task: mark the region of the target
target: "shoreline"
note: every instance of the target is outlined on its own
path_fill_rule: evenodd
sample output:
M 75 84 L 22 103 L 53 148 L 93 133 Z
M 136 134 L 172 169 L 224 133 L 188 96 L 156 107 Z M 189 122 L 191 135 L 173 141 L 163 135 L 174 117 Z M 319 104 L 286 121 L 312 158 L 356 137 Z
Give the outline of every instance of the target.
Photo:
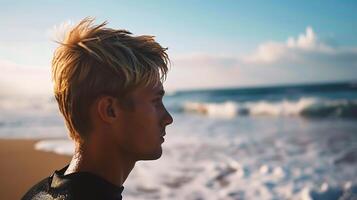
M 34 149 L 34 144 L 40 140 L 34 139 L 0 139 L 0 177 L 0 199 L 19 199 L 35 184 L 44 178 L 49 176 L 56 170 L 60 169 L 70 162 L 71 156 L 61 155 L 50 152 L 39 151 Z

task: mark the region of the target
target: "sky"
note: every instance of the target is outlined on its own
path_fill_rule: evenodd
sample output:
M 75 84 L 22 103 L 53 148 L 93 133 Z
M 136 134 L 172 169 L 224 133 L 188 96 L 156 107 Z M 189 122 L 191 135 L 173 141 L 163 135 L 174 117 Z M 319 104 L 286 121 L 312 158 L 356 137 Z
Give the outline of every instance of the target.
M 168 53 L 172 62 L 165 86 L 168 90 L 257 86 L 344 81 L 357 81 L 357 11 L 357 1 L 333 1 L 325 0 L 309 1 L 305 0 L 293 1 L 274 0 L 270 1 L 211 0 L 173 1 L 156 0 L 150 1 L 138 0 L 122 1 L 118 0 L 112 1 L 60 1 L 56 0 L 20 1 L 0 1 L 0 95 L 19 92 L 24 93 L 47 93 L 51 91 L 50 66 L 52 55 L 56 45 L 53 41 L 55 28 L 64 23 L 69 22 L 75 23 L 87 16 L 95 17 L 97 23 L 108 21 L 108 27 L 128 30 L 136 35 L 154 35 L 161 45 L 168 48 Z

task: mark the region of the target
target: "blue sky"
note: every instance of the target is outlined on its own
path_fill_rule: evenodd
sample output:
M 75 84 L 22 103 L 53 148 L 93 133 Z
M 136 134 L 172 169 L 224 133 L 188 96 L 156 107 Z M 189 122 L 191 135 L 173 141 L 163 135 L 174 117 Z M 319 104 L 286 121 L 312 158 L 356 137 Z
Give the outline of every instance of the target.
M 30 80 L 42 80 L 46 84 L 51 58 L 55 45 L 50 39 L 54 26 L 69 20 L 75 22 L 87 16 L 95 16 L 98 23 L 107 20 L 110 27 L 127 29 L 136 34 L 153 34 L 162 45 L 168 47 L 173 65 L 167 81 L 167 87 L 171 89 L 179 89 L 246 86 L 335 81 L 356 80 L 357 68 L 357 11 L 357 1 L 351 1 L 244 1 L 197 1 L 134 1 L 60 1 L 54 0 L 40 1 L 0 1 L 0 68 L 4 72 L 0 80 L 0 90 L 6 84 L 17 84 L 13 73 L 21 75 L 22 82 L 28 76 L 23 73 L 38 74 Z

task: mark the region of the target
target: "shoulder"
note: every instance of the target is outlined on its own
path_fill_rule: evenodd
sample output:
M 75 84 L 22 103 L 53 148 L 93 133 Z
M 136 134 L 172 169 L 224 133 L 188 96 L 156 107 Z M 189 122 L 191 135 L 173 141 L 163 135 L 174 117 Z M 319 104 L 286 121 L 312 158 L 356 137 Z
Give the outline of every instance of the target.
M 38 194 L 41 194 L 48 190 L 49 184 L 49 178 L 51 177 L 47 177 L 39 182 L 29 189 L 26 193 L 22 198 L 21 200 L 29 200 L 36 199 Z
M 80 192 L 79 193 L 77 188 L 72 186 L 73 185 L 67 185 L 66 187 L 59 189 L 55 188 L 51 188 L 51 184 L 52 178 L 51 176 L 40 181 L 29 189 L 26 193 L 21 199 L 22 200 L 45 200 L 43 199 L 50 200 L 74 200 L 83 199 L 83 198 L 91 200 L 91 196 L 83 196 Z
M 52 200 L 54 199 L 59 200 L 79 200 L 83 199 L 90 200 L 104 199 L 109 200 L 118 200 L 122 199 L 121 194 L 124 188 L 122 187 L 118 187 L 93 174 L 85 172 L 71 173 L 73 174 L 65 175 L 63 174 L 65 167 L 62 170 L 56 171 L 50 176 L 42 180 L 33 186 L 22 198 L 22 200 L 43 200 L 41 199 Z

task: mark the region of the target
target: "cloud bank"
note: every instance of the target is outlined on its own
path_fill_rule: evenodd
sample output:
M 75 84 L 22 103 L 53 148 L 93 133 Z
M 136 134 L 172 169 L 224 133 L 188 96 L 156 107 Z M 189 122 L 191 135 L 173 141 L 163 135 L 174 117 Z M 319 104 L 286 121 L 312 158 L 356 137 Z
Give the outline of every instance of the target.
M 252 52 L 244 55 L 225 55 L 220 52 L 216 55 L 200 54 L 181 55 L 173 56 L 173 66 L 167 84 L 170 88 L 178 87 L 183 89 L 194 88 L 217 87 L 225 87 L 258 85 L 296 83 L 319 82 L 337 81 L 356 80 L 355 74 L 357 74 L 357 47 L 339 47 L 328 44 L 319 39 L 319 38 L 310 25 L 304 32 L 296 37 L 291 36 L 285 41 L 268 41 L 261 44 Z
M 258 45 L 256 49 L 249 53 L 242 55 L 227 54 L 218 51 L 216 55 L 200 53 L 194 53 L 182 55 L 171 55 L 172 66 L 164 86 L 169 90 L 205 88 L 211 88 L 232 87 L 297 83 L 340 81 L 356 80 L 357 68 L 357 47 L 343 47 L 329 44 L 322 41 L 314 31 L 312 27 L 307 27 L 303 33 L 297 36 L 290 36 L 284 41 L 268 41 Z M 13 95 L 21 95 L 52 94 L 52 84 L 50 78 L 50 67 L 34 67 L 21 65 L 5 60 L 0 60 L 0 96 Z M 60 29 L 66 27 L 64 24 Z
M 18 64 L 8 61 L 4 60 L 0 60 L 0 96 L 22 96 L 45 95 L 50 95 L 52 91 L 52 85 L 50 75 L 50 67 L 39 67 L 18 65 Z
M 311 27 L 307 27 L 305 33 L 301 34 L 296 38 L 290 37 L 284 42 L 267 42 L 262 44 L 258 46 L 257 50 L 251 54 L 242 57 L 242 62 L 249 64 L 270 64 L 279 62 L 283 62 L 287 63 L 292 62 L 316 62 L 322 64 L 330 64 L 331 60 L 335 62 L 332 64 L 339 64 L 343 63 L 352 65 L 356 65 L 357 57 L 357 48 L 335 47 L 324 43 L 320 41 L 316 34 Z

